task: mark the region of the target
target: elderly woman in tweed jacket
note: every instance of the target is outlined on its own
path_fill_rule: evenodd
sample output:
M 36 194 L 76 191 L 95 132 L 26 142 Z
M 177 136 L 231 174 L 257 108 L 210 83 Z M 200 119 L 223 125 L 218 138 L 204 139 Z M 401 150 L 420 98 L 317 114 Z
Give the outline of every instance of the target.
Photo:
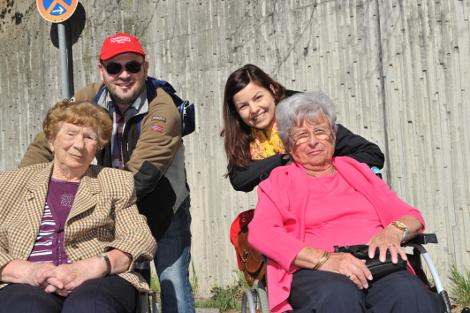
M 43 126 L 54 155 L 53 162 L 0 173 L 0 304 L 0 312 L 131 312 L 135 310 L 137 289 L 147 289 L 148 285 L 142 277 L 133 271 L 136 261 L 151 260 L 156 250 L 156 243 L 150 232 L 145 219 L 137 210 L 133 178 L 130 173 L 119 170 L 90 165 L 98 149 L 111 139 L 112 123 L 107 112 L 92 102 L 72 103 L 65 100 L 56 104 L 48 113 Z

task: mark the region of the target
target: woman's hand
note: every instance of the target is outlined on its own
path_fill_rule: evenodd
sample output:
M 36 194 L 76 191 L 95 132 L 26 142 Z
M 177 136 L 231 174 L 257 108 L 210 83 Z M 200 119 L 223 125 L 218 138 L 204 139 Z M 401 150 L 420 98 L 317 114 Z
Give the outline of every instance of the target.
M 70 264 L 62 264 L 44 273 L 48 278 L 47 283 L 58 289 L 51 292 L 57 292 L 63 296 L 67 295 L 84 282 L 88 280 L 105 276 L 107 270 L 106 263 L 101 259 L 97 257 L 93 257 Z M 53 289 L 51 288 L 45 291 L 49 292 Z
M 20 283 L 30 284 L 30 285 L 38 287 L 45 289 L 48 285 L 46 281 L 48 277 L 45 273 L 50 270 L 56 267 L 53 263 L 39 263 L 27 262 L 30 264 L 24 264 L 22 268 L 26 271 L 22 271 L 23 277 L 20 278 Z M 23 261 L 26 262 L 28 261 Z
M 0 269 L 0 281 L 10 283 L 28 284 L 37 287 L 44 289 L 47 293 L 53 293 L 55 292 L 63 296 L 67 296 L 68 294 L 67 290 L 62 290 L 64 284 L 58 279 L 49 277 L 48 272 L 57 268 L 53 263 L 40 263 L 30 262 L 23 260 L 13 260 Z
M 333 272 L 345 275 L 360 289 L 366 289 L 369 288 L 368 281 L 373 279 L 372 275 L 370 271 L 365 264 L 365 260 L 361 260 L 355 257 L 349 253 L 332 253 L 329 258 L 322 266 L 320 270 Z
M 370 258 L 374 258 L 376 249 L 378 248 L 380 253 L 379 255 L 379 259 L 382 263 L 386 261 L 386 255 L 388 249 L 391 255 L 392 263 L 397 264 L 398 262 L 398 253 L 406 262 L 407 258 L 406 253 L 400 244 L 403 237 L 403 231 L 402 231 L 391 225 L 389 225 L 380 232 L 372 237 L 367 244 L 369 247 L 369 251 L 368 253 Z
M 40 287 L 44 289 L 47 285 L 46 281 L 48 277 L 45 273 L 50 270 L 57 267 L 51 263 L 36 263 L 30 262 L 23 260 L 12 260 L 0 269 L 0 281 L 8 283 L 28 284 L 36 287 Z
M 396 264 L 398 261 L 398 253 L 406 262 L 407 258 L 405 251 L 401 246 L 401 242 L 404 240 L 409 240 L 415 237 L 421 230 L 423 226 L 419 220 L 415 217 L 407 215 L 399 219 L 400 222 L 405 224 L 407 228 L 407 234 L 405 239 L 404 236 L 404 232 L 391 224 L 386 227 L 380 232 L 372 237 L 367 244 L 369 247 L 369 257 L 373 259 L 377 247 L 380 251 L 379 258 L 380 262 L 385 262 L 387 249 L 389 250 L 392 258 L 392 263 Z
M 65 293 L 66 290 L 67 295 L 84 282 L 88 280 L 106 276 L 108 270 L 106 261 L 98 257 L 93 257 L 68 264 L 62 264 L 46 272 L 45 275 L 48 277 L 47 282 L 57 288 L 57 291 L 52 291 L 64 295 L 58 292 Z M 126 253 L 117 249 L 106 252 L 109 258 L 111 266 L 111 270 L 110 274 L 117 274 L 126 271 L 131 263 L 132 260 L 130 256 Z
M 348 253 L 331 253 L 327 260 L 318 270 L 328 271 L 338 273 L 346 276 L 360 289 L 368 288 L 368 280 L 372 280 L 372 274 L 365 264 L 365 260 L 361 260 Z M 324 254 L 324 251 L 310 246 L 304 246 L 293 261 L 292 265 L 303 268 L 312 269 L 320 260 Z

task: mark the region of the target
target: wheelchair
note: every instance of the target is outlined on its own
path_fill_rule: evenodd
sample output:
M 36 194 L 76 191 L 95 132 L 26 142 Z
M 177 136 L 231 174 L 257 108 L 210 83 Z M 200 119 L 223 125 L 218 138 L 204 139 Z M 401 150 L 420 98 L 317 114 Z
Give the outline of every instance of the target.
M 435 234 L 420 234 L 408 242 L 402 243 L 402 247 L 411 247 L 413 250 L 413 254 L 408 254 L 408 259 L 416 274 L 430 290 L 438 294 L 439 298 L 441 313 L 452 313 L 451 306 L 448 295 L 443 286 L 435 266 L 423 245 L 430 243 L 438 243 L 437 238 Z M 257 280 L 254 283 L 251 289 L 245 289 L 243 295 L 241 305 L 241 313 L 258 313 L 260 312 L 265 313 L 270 313 L 267 292 L 264 282 Z M 435 284 L 431 284 L 424 273 L 422 266 L 421 258 L 425 260 L 428 269 Z M 463 308 L 462 313 L 470 312 L 469 308 Z
M 156 291 L 150 292 L 145 291 L 145 292 L 139 290 L 138 295 L 136 313 L 159 313 L 158 306 L 158 302 L 157 295 Z M 151 280 L 151 272 L 150 261 L 143 261 L 136 264 L 135 271 L 141 274 L 150 286 Z

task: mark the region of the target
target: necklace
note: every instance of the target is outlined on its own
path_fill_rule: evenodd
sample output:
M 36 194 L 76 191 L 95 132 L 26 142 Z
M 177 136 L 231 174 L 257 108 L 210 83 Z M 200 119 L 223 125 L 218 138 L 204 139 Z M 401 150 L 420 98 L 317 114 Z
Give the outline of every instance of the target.
M 307 172 L 306 174 L 309 176 L 315 177 L 319 177 L 318 176 Z M 333 173 L 325 175 L 328 176 L 330 176 L 334 174 L 335 172 L 336 174 L 336 169 L 337 168 L 333 167 L 334 169 Z

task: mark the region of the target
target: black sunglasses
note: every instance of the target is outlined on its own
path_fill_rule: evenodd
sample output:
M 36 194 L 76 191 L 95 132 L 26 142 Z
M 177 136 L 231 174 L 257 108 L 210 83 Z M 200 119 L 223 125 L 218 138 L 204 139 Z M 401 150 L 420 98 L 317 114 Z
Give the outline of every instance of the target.
M 120 74 L 122 71 L 123 65 L 124 64 L 112 62 L 107 65 L 102 64 L 102 65 L 106 70 L 108 74 L 113 75 Z M 145 61 L 141 62 L 143 63 L 139 63 L 136 61 L 130 61 L 132 62 L 124 63 L 127 72 L 133 74 L 140 72 L 142 66 Z

